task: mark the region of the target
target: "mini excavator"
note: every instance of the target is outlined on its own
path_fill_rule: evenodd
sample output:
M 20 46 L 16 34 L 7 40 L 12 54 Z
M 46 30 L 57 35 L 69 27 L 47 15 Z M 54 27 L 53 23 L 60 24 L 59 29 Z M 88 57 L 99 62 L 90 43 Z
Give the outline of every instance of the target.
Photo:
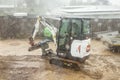
M 51 13 L 53 14 L 48 16 L 53 16 L 59 18 L 60 22 L 60 24 L 59 28 L 57 28 L 47 22 L 45 16 L 39 16 L 35 25 L 34 30 L 31 37 L 29 39 L 31 46 L 29 49 L 29 51 L 32 51 L 41 48 L 42 50 L 42 55 L 43 55 L 49 58 L 49 62 L 52 64 L 56 64 L 62 66 L 66 65 L 71 67 L 79 66 L 80 64 L 85 62 L 88 58 L 90 54 L 91 47 L 90 44 L 91 40 L 90 35 L 91 35 L 90 24 L 90 19 L 109 19 L 113 19 L 120 18 L 120 8 L 113 7 L 109 6 L 78 6 L 74 7 L 67 7 L 63 8 L 58 11 L 54 11 Z M 46 26 L 51 33 L 52 35 L 52 40 L 48 39 L 46 39 L 36 44 L 34 44 L 34 41 L 36 33 L 39 31 L 40 24 L 42 24 L 45 28 Z M 48 47 L 51 46 L 47 44 L 52 41 L 55 44 L 56 48 L 55 52 L 51 49 Z

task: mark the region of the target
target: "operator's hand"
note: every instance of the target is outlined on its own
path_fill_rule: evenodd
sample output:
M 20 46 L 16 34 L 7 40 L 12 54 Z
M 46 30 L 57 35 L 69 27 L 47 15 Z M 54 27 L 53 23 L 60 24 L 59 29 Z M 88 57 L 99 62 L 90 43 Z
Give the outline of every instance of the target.
M 32 46 L 34 46 L 34 41 L 32 37 L 30 37 L 29 40 L 29 44 Z

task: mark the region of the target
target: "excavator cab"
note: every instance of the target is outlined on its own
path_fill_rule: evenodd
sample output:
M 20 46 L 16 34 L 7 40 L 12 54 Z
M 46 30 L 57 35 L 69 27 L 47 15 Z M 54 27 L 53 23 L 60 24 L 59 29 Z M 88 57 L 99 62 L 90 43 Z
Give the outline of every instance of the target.
M 65 18 L 61 19 L 61 24 L 59 28 L 59 31 L 57 41 L 58 41 L 57 44 L 58 45 L 57 48 L 57 55 L 60 57 L 71 59 L 81 59 L 89 55 L 88 53 L 90 49 L 90 30 L 89 19 L 73 18 Z M 89 50 L 85 50 L 88 48 L 89 48 Z

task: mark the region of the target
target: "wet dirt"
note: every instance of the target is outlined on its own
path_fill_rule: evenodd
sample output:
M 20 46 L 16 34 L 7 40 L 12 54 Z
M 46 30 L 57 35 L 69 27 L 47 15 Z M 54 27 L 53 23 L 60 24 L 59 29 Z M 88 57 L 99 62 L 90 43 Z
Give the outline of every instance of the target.
M 93 40 L 91 44 L 92 45 L 91 54 L 90 58 L 83 64 L 81 66 L 79 71 L 75 71 L 74 69 L 68 69 L 64 68 L 54 65 L 49 64 L 48 60 L 41 58 L 41 49 L 31 52 L 26 51 L 28 50 L 29 45 L 27 40 L 6 40 L 4 41 L 0 41 L 0 80 L 120 80 L 120 53 L 113 53 L 108 50 L 102 43 L 103 42 Z M 51 45 L 52 47 L 52 44 Z

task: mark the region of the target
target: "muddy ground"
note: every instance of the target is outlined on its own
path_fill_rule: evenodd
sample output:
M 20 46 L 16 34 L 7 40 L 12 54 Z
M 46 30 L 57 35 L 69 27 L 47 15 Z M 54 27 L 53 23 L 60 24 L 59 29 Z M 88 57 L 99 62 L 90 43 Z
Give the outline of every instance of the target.
M 83 64 L 79 71 L 75 71 L 74 69 L 68 69 L 64 68 L 54 65 L 49 64 L 48 60 L 41 58 L 41 51 L 40 49 L 32 52 L 29 52 L 27 51 L 29 46 L 27 40 L 6 40 L 4 41 L 0 41 L 0 80 L 120 80 L 120 53 L 113 53 L 108 50 L 100 41 L 97 41 L 93 40 L 91 44 L 92 45 L 91 54 L 90 58 Z

